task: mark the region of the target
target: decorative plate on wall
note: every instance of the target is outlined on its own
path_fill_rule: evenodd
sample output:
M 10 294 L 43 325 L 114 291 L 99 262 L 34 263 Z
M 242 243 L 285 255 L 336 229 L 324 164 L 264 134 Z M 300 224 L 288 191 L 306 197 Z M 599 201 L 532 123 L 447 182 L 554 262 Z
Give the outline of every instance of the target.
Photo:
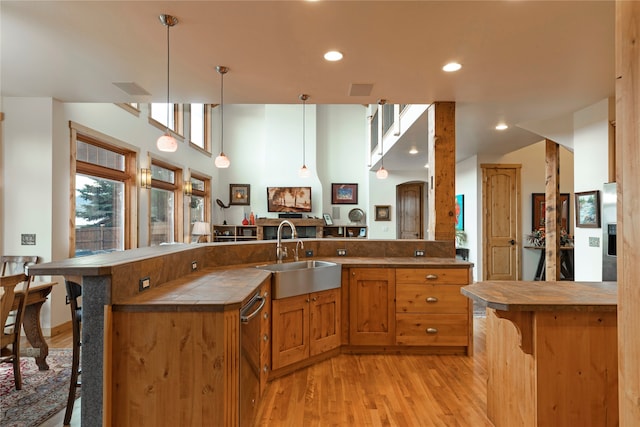
M 362 222 L 364 219 L 364 214 L 363 210 L 358 208 L 351 209 L 348 215 L 349 219 L 353 222 L 358 223 Z

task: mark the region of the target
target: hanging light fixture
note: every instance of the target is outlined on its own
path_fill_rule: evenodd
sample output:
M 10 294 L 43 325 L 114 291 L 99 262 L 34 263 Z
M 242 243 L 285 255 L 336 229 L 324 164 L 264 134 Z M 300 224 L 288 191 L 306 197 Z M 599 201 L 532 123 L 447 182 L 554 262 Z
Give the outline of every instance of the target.
M 305 115 L 305 110 L 306 102 L 309 98 L 310 95 L 302 94 L 298 97 L 303 103 L 303 123 L 302 130 L 303 128 L 302 134 L 303 133 L 302 137 L 303 155 L 303 164 L 298 173 L 299 177 L 306 178 L 310 176 L 310 171 L 306 165 L 306 155 L 305 132 L 305 122 L 306 124 Z
M 221 87 L 220 100 L 221 132 L 221 152 L 216 158 L 214 162 L 215 166 L 219 168 L 227 168 L 230 166 L 230 162 L 229 158 L 225 155 L 224 150 L 224 133 L 223 129 L 224 125 L 223 101 L 224 87 L 224 76 L 228 71 L 228 67 L 222 66 L 217 66 L 216 68 L 217 72 L 221 75 Z
M 170 28 L 178 24 L 178 19 L 175 17 L 170 15 L 162 14 L 159 17 L 161 23 L 167 27 L 167 111 L 166 132 L 157 141 L 157 147 L 160 151 L 169 152 L 174 152 L 177 150 L 178 146 L 176 139 L 171 134 L 169 128 L 170 109 L 171 105 L 169 101 L 170 95 L 169 87 L 170 75 L 170 49 L 169 38 Z
M 386 179 L 388 176 L 388 171 L 384 168 L 383 161 L 384 157 L 383 142 L 384 137 L 380 131 L 379 133 L 379 137 L 381 160 L 381 165 L 376 174 L 377 179 Z M 383 118 L 383 110 L 384 110 L 383 106 L 386 102 L 386 100 L 382 99 L 378 101 L 379 107 L 379 123 L 384 123 Z

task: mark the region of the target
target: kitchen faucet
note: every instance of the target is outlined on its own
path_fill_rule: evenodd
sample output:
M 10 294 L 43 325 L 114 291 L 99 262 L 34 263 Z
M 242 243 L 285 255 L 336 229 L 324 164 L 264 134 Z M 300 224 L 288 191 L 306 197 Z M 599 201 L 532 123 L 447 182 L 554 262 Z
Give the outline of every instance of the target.
M 277 231 L 277 244 L 276 249 L 277 263 L 282 263 L 282 259 L 288 255 L 286 247 L 283 247 L 281 242 L 282 238 L 282 229 L 285 224 L 291 228 L 292 232 L 292 237 L 294 240 L 297 236 L 295 225 L 288 220 L 283 220 L 279 225 Z

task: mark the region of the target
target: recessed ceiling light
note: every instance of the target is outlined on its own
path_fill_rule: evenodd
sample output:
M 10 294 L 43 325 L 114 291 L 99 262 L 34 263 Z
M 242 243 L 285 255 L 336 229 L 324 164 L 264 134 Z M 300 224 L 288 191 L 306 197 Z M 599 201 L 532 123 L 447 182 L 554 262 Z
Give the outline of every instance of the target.
M 337 51 L 329 51 L 324 54 L 324 59 L 328 61 L 338 61 L 342 59 L 343 58 L 343 54 L 341 52 Z
M 462 65 L 458 63 L 454 62 L 452 62 L 443 66 L 443 71 L 448 72 L 454 72 L 460 70 L 462 67 Z
M 498 130 L 504 130 L 508 129 L 508 125 L 504 124 L 505 123 L 501 123 L 497 125 L 496 125 L 495 129 Z
M 409 152 L 409 153 L 413 155 L 418 153 L 418 151 L 416 147 L 412 147 Z

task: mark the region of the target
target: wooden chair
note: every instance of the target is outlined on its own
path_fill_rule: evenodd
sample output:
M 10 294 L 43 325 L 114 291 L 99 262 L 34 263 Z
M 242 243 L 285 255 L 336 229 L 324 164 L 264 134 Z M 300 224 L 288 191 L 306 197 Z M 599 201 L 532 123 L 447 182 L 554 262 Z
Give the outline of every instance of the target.
M 7 255 L 1 257 L 2 267 L 1 276 L 12 275 L 20 273 L 26 273 L 26 267 L 33 264 L 37 264 L 39 261 L 39 256 L 5 256 Z M 35 276 L 31 276 L 30 280 L 33 282 Z
M 20 368 L 20 340 L 22 321 L 29 287 L 30 281 L 28 277 L 23 273 L 19 274 L 0 277 L 0 286 L 3 292 L 0 298 L 0 323 L 3 327 L 0 337 L 0 362 L 10 362 L 13 364 L 14 376 L 14 381 L 16 390 L 21 390 L 22 386 L 22 380 Z M 23 292 L 16 293 L 15 287 L 20 283 L 24 283 Z
M 77 283 L 69 280 L 65 280 L 65 284 L 67 295 L 67 302 L 70 306 L 71 310 L 72 324 L 72 337 L 73 341 L 72 354 L 72 365 L 69 391 L 66 409 L 64 419 L 64 425 L 69 425 L 72 415 L 74 405 L 76 398 L 76 389 L 82 385 L 79 379 L 81 373 L 80 364 L 81 329 L 82 309 L 77 300 L 81 297 L 82 287 Z

